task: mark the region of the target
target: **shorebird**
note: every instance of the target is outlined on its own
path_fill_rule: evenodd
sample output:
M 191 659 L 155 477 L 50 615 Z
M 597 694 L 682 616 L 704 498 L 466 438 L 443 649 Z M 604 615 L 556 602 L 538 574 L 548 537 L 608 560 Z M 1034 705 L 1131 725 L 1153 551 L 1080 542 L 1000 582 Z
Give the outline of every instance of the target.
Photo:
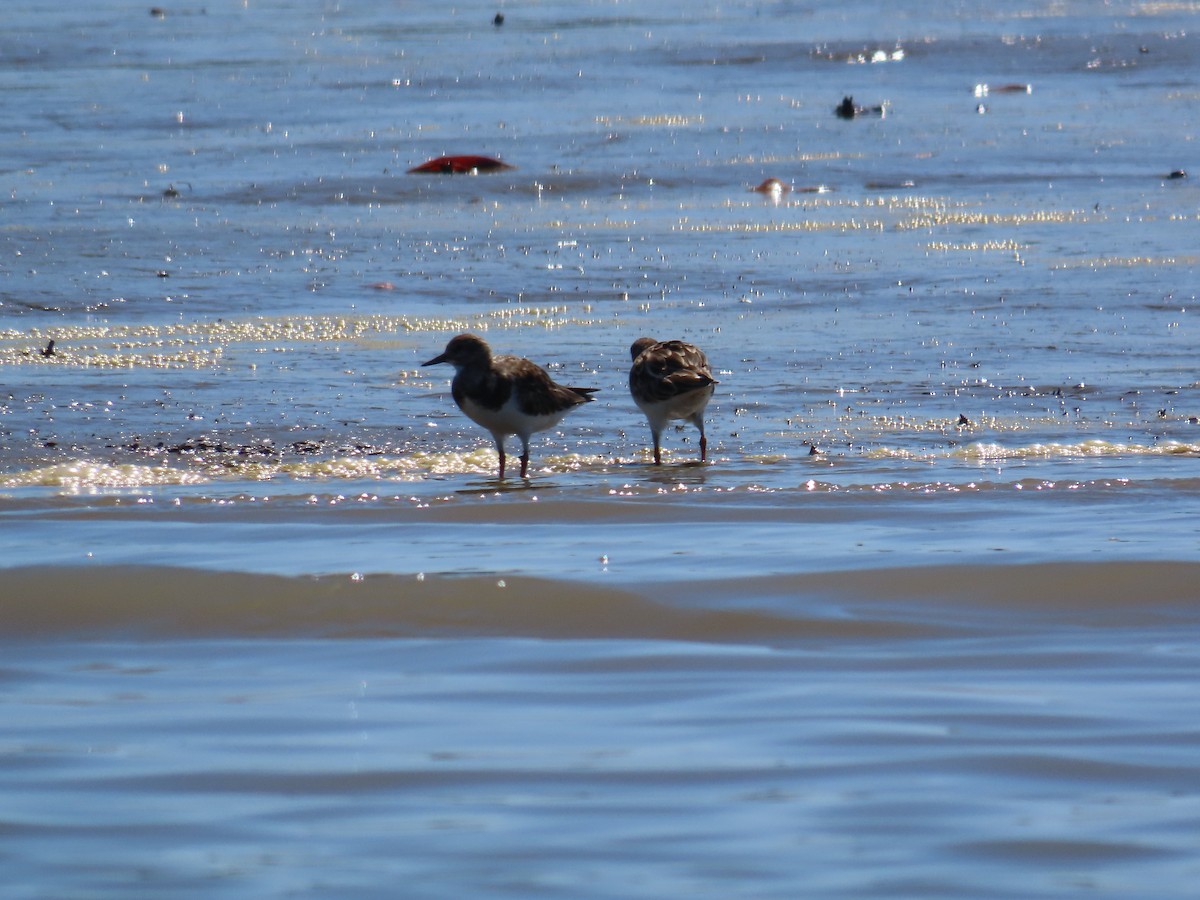
M 707 441 L 705 436 L 703 415 L 717 382 L 712 376 L 706 356 L 698 347 L 680 340 L 659 341 L 649 337 L 641 337 L 631 345 L 632 365 L 629 378 L 631 396 L 647 418 L 652 433 L 655 465 L 661 464 L 660 434 L 670 420 L 678 419 L 691 421 L 700 431 L 700 460 L 705 461 L 707 457 Z
M 449 341 L 443 353 L 422 364 L 427 366 L 450 362 L 456 370 L 451 387 L 453 398 L 460 409 L 475 422 L 491 433 L 497 448 L 499 459 L 499 478 L 504 479 L 506 466 L 505 437 L 515 434 L 522 440 L 520 476 L 525 479 L 529 457 L 529 439 L 532 434 L 552 428 L 572 409 L 592 399 L 589 395 L 598 389 L 572 387 L 556 384 L 544 369 L 527 359 L 508 355 L 493 356 L 489 346 L 482 338 L 472 334 L 460 334 Z

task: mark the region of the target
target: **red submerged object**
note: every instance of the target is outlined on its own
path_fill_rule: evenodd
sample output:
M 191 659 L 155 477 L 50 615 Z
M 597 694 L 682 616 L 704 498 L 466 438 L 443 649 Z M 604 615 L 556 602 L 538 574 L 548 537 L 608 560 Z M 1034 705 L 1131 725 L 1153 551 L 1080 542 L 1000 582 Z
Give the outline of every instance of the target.
M 463 155 L 459 156 L 445 156 L 430 160 L 407 171 L 410 173 L 455 174 L 489 172 L 516 168 L 498 159 L 477 155 Z
M 780 194 L 785 193 L 791 190 L 791 186 L 776 178 L 770 177 L 752 189 L 753 191 L 768 194 Z

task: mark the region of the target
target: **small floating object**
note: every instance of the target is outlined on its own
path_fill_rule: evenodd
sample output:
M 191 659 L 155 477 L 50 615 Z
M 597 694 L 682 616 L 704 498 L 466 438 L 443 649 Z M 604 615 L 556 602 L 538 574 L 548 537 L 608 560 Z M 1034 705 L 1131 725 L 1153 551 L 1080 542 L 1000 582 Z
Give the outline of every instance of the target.
M 504 24 L 505 18 L 502 12 L 497 12 L 494 17 L 493 22 L 493 26 L 499 27 Z
M 857 117 L 868 115 L 882 117 L 886 117 L 886 105 L 879 105 L 867 107 L 854 104 L 852 96 L 846 95 L 841 103 L 836 106 L 834 112 L 837 117 L 845 119 L 853 119 Z
M 1185 170 L 1179 169 L 1181 170 L 1175 170 L 1167 174 L 1165 178 L 1169 180 L 1179 180 L 1188 178 L 1188 174 Z
M 424 163 L 409 169 L 408 173 L 431 174 L 473 174 L 516 168 L 498 159 L 479 155 L 462 155 L 460 156 L 445 156 L 430 160 Z
M 175 183 L 170 183 L 168 187 L 162 190 L 161 197 L 165 200 L 172 200 L 180 198 L 183 193 L 181 189 L 177 187 Z M 190 182 L 182 182 L 181 184 L 186 185 L 189 190 L 193 188 Z
M 766 194 L 778 195 L 789 192 L 791 189 L 790 185 L 777 178 L 772 177 L 765 179 L 762 183 L 751 189 L 755 192 Z
M 960 413 L 956 425 L 960 427 L 971 427 L 973 424 L 966 415 Z
M 1013 94 L 1017 93 L 1028 94 L 1032 94 L 1032 85 L 1027 83 L 1011 83 L 994 86 L 991 86 L 987 83 L 979 83 L 974 86 L 973 91 L 975 97 L 985 97 L 992 93 L 1001 94 L 1006 93 Z
M 370 284 L 369 288 L 380 291 L 392 291 L 396 289 L 395 284 L 389 281 L 381 281 Z
M 40 350 L 39 352 L 41 356 L 48 358 L 56 355 L 55 346 L 55 341 L 51 338 L 45 348 Z

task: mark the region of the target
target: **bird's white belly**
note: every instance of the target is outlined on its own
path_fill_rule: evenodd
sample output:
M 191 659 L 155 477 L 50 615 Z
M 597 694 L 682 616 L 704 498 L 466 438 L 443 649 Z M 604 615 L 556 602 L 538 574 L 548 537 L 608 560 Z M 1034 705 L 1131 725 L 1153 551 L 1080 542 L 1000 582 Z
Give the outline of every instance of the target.
M 704 411 L 714 391 L 714 386 L 710 385 L 700 389 L 661 401 L 636 401 L 640 409 L 650 418 L 664 423 L 670 420 L 689 419 Z
M 475 403 L 469 397 L 463 399 L 462 408 L 464 413 L 475 422 L 495 435 L 517 434 L 527 437 L 531 434 L 553 428 L 563 417 L 568 410 L 546 415 L 530 415 L 523 412 L 517 407 L 515 399 L 511 398 L 498 409 L 492 410 Z

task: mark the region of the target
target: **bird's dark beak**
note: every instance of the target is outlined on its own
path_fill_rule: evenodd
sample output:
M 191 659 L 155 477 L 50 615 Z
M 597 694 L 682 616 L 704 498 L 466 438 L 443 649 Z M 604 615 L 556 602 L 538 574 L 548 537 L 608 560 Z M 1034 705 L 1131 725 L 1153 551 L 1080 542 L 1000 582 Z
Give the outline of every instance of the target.
M 429 366 L 447 362 L 447 358 L 445 353 L 443 353 L 421 364 L 423 366 Z

